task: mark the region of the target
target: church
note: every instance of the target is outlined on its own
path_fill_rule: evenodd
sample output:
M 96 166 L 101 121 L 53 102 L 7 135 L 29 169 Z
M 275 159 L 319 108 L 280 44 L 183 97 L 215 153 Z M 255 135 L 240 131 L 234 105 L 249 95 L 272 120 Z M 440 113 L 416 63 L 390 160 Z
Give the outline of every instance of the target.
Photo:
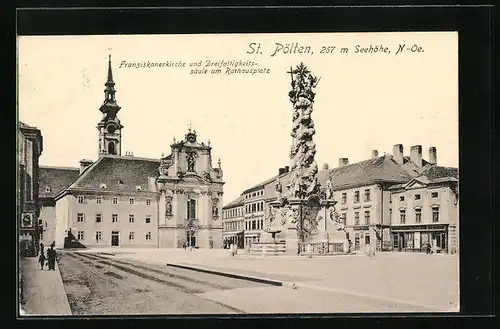
M 179 248 L 187 245 L 199 248 L 222 248 L 222 222 L 220 214 L 223 201 L 223 174 L 220 158 L 215 168 L 212 164 L 212 148 L 209 142 L 199 141 L 196 131 L 189 128 L 183 139 L 170 144 L 171 153 L 158 159 L 137 157 L 128 151 L 122 156 L 122 135 L 124 127 L 117 116 L 121 108 L 117 102 L 110 54 L 103 102 L 99 109 L 103 118 L 97 124 L 99 135 L 97 148 L 99 156 L 96 161 L 82 159 L 79 168 L 51 167 L 41 166 L 39 190 L 41 207 L 39 220 L 43 227 L 40 238 L 45 244 L 55 241 L 56 247 L 64 247 L 65 237 L 74 236 L 79 243 L 87 247 L 132 247 Z

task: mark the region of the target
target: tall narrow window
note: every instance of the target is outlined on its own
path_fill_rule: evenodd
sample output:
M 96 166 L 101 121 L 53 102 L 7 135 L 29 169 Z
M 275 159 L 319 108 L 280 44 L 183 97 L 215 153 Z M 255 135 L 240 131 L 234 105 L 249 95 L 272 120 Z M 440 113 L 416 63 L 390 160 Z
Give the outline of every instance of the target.
M 342 222 L 344 226 L 347 225 L 347 215 L 346 213 L 342 213 L 341 218 Z
M 146 200 L 146 205 L 150 206 L 151 204 L 151 199 L 149 198 L 147 199 Z
M 432 222 L 439 222 L 439 208 L 437 207 L 433 207 L 432 210 Z
M 85 197 L 80 195 L 80 196 L 77 197 L 77 200 L 79 204 L 81 204 L 85 203 Z
M 400 222 L 401 224 L 405 224 L 406 218 L 406 211 L 404 210 L 400 210 Z
M 115 146 L 114 142 L 109 142 L 108 147 L 108 154 L 113 155 L 115 155 Z
M 192 199 L 191 199 L 187 201 L 187 211 L 188 219 L 196 219 L 196 200 Z
M 117 205 L 118 203 L 118 198 L 117 197 L 113 197 L 112 199 L 112 203 L 113 205 Z
M 365 225 L 370 225 L 370 211 L 365 211 Z
M 97 196 L 96 198 L 96 202 L 97 204 L 101 204 L 102 202 L 102 197 L 101 196 Z
M 354 219 L 355 225 L 359 225 L 359 212 L 355 212 L 354 217 Z
M 415 222 L 417 223 L 421 223 L 421 218 L 422 214 L 421 209 L 415 209 Z
M 341 202 L 342 204 L 346 204 L 347 202 L 347 193 L 343 192 L 345 193 L 342 193 L 342 197 Z

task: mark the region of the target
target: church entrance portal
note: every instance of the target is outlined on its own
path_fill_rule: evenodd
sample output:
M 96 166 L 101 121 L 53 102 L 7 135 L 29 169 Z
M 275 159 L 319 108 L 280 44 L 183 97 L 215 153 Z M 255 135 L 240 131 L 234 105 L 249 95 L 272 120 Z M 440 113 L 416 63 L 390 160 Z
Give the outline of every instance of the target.
M 194 247 L 198 246 L 197 245 L 196 237 L 197 235 L 196 231 L 191 230 L 187 230 L 186 233 L 186 239 L 188 243 L 188 246 Z

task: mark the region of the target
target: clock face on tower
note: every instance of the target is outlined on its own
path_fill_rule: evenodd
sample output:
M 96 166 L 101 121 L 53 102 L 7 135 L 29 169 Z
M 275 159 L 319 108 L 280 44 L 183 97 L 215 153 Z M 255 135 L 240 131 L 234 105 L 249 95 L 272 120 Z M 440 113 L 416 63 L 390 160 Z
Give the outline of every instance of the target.
M 193 134 L 189 134 L 188 138 L 187 138 L 190 143 L 192 143 L 196 142 L 196 136 Z
M 107 128 L 108 133 L 112 133 L 111 134 L 115 132 L 116 128 L 112 125 L 109 125 Z

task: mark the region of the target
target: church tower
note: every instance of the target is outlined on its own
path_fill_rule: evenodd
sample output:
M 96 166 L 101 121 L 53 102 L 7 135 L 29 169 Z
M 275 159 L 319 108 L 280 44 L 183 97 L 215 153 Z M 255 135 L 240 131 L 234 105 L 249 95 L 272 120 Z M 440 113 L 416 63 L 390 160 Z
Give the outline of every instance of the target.
M 118 119 L 117 114 L 121 107 L 116 102 L 115 95 L 116 91 L 114 88 L 115 84 L 113 78 L 111 63 L 111 55 L 109 55 L 108 71 L 107 80 L 105 84 L 105 99 L 99 110 L 104 114 L 97 126 L 99 133 L 99 156 L 105 155 L 105 154 L 121 156 L 121 132 L 123 127 Z

